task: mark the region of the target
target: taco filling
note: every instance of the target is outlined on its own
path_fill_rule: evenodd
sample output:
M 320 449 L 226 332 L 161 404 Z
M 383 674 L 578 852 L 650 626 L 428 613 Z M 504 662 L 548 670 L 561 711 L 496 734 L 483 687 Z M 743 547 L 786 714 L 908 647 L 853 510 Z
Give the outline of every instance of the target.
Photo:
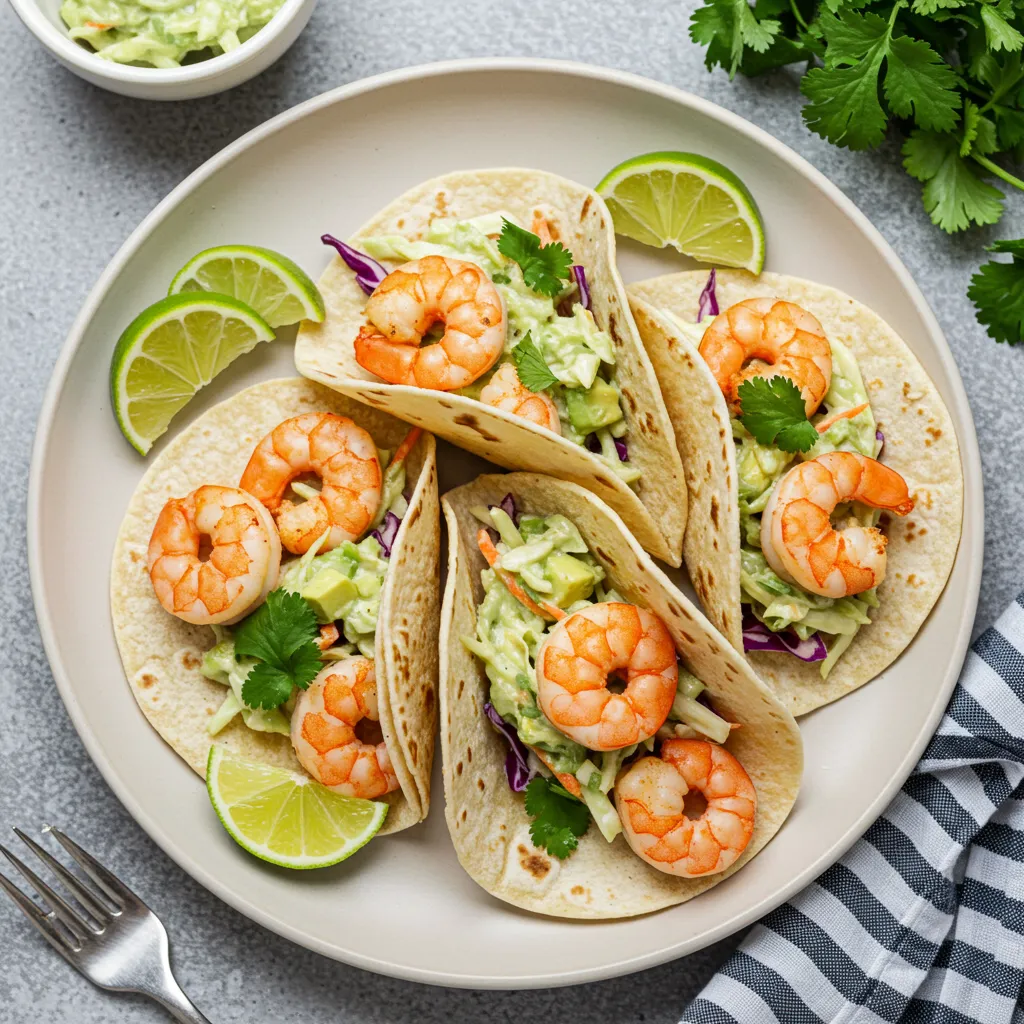
M 322 240 L 336 248 L 369 298 L 366 309 L 367 321 L 355 341 L 355 359 L 362 368 L 389 382 L 453 392 L 517 415 L 590 451 L 629 486 L 640 478 L 640 471 L 630 460 L 612 337 L 595 322 L 585 270 L 553 235 L 549 222 L 537 214 L 528 231 L 509 213 L 497 212 L 464 220 L 435 218 L 415 241 L 394 233 L 361 238 L 361 252 L 326 234 Z M 393 267 L 390 273 L 378 260 Z
M 901 475 L 878 462 L 885 446 L 856 357 L 839 339 L 826 337 L 815 317 L 796 304 L 769 298 L 750 298 L 719 313 L 712 273 L 701 297 L 697 323 L 688 323 L 666 310 L 675 327 L 690 339 L 712 371 L 728 403 L 736 454 L 740 540 L 740 573 L 744 650 L 788 653 L 806 662 L 817 662 L 825 679 L 880 603 L 876 592 L 886 573 L 884 514 L 904 516 L 915 506 Z
M 405 490 L 407 457 L 422 433 L 415 427 L 394 453 L 378 449 L 369 433 L 346 416 L 313 411 L 282 421 L 257 445 L 238 485 L 204 484 L 185 497 L 169 499 L 158 517 L 149 541 L 148 570 L 156 596 L 166 611 L 196 626 L 210 625 L 217 641 L 202 657 L 201 675 L 229 688 L 223 702 L 207 721 L 207 734 L 216 736 L 238 717 L 250 731 L 289 735 L 298 762 L 314 779 L 342 795 L 376 799 L 400 788 L 380 730 L 374 657 L 378 615 L 391 549 L 408 506 Z
M 657 870 L 690 879 L 724 871 L 740 857 L 753 834 L 756 794 L 746 771 L 726 746 L 733 725 L 715 713 L 702 683 L 681 664 L 669 629 L 655 614 L 626 601 L 608 582 L 604 570 L 573 523 L 563 515 L 519 514 L 511 493 L 497 506 L 470 509 L 481 525 L 476 541 L 489 566 L 481 574 L 484 595 L 476 610 L 476 635 L 462 637 L 462 644 L 482 661 L 490 686 L 483 712 L 510 746 L 504 769 L 510 789 L 523 793 L 534 844 L 561 860 L 569 857 L 592 822 L 609 844 L 622 832 L 634 853 Z

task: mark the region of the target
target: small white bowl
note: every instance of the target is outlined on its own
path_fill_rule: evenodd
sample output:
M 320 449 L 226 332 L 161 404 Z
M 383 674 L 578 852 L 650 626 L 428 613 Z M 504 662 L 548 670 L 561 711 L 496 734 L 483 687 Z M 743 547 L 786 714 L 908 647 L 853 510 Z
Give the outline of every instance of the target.
M 93 84 L 120 94 L 151 100 L 185 100 L 209 95 L 232 88 L 262 72 L 290 47 L 307 23 L 317 0 L 286 0 L 272 20 L 236 49 L 212 58 L 177 68 L 163 69 L 125 65 L 106 60 L 71 38 L 59 14 L 60 0 L 10 0 L 12 7 L 25 25 L 56 59 L 77 75 Z

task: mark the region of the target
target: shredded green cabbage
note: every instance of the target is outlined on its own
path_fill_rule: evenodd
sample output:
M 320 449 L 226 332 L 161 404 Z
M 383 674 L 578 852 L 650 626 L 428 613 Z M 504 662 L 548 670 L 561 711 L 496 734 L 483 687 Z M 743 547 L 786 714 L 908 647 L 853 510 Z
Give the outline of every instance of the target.
M 212 56 L 233 50 L 271 20 L 283 4 L 283 0 L 111 0 L 64 0 L 59 10 L 72 38 L 88 44 L 104 59 L 119 63 L 149 65 L 159 68 L 173 68 L 194 56 Z

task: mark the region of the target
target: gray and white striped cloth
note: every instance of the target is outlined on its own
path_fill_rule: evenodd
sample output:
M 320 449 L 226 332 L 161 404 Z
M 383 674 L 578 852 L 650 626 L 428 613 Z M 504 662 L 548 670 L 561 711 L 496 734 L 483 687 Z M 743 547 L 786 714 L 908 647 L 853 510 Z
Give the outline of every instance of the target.
M 683 1014 L 682 1024 L 790 1024 L 908 1022 L 926 1024 L 1022 1024 L 1024 1012 L 1015 1010 L 1024 977 L 1024 593 L 973 645 L 941 725 L 899 795 L 848 854 L 799 895 L 761 921 Z

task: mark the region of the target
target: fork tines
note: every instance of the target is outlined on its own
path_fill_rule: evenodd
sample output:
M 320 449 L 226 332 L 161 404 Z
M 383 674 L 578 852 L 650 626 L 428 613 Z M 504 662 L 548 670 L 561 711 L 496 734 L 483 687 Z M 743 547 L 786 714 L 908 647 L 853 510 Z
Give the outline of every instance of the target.
M 19 828 L 13 828 L 16 835 L 74 897 L 77 906 L 59 894 L 6 846 L 0 843 L 0 851 L 24 878 L 43 902 L 45 910 L 5 876 L 0 873 L 0 885 L 48 942 L 64 955 L 79 952 L 89 937 L 102 935 L 110 922 L 119 916 L 128 906 L 139 902 L 135 895 L 86 851 L 57 828 L 47 825 L 43 831 L 54 836 L 67 853 L 77 862 L 88 877 L 88 881 L 70 870 Z

